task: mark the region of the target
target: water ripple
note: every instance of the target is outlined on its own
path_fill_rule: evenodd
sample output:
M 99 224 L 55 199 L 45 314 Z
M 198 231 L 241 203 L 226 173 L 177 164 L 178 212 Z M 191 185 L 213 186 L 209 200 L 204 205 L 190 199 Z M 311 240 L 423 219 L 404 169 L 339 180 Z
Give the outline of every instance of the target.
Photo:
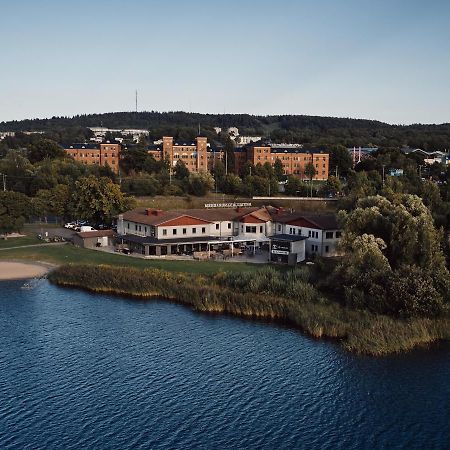
M 344 352 L 335 344 L 313 340 L 291 329 L 237 318 L 201 315 L 181 306 L 161 301 L 136 301 L 61 289 L 42 282 L 30 290 L 22 290 L 17 282 L 7 282 L 0 285 L 0 449 L 91 449 L 243 448 L 250 449 L 305 448 L 338 449 L 381 448 L 391 449 L 450 448 L 450 347 L 445 345 L 401 356 L 379 359 L 357 357 Z

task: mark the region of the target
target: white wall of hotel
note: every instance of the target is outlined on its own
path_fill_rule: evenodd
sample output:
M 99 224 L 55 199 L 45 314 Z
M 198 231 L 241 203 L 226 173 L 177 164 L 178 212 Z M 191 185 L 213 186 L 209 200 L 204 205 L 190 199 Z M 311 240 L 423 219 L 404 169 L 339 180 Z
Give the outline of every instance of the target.
M 287 234 L 304 236 L 307 238 L 305 244 L 306 248 L 306 252 L 308 255 L 317 254 L 324 257 L 331 256 L 335 256 L 339 254 L 337 247 L 341 236 L 341 230 L 337 229 L 331 230 L 323 230 L 316 228 L 301 227 L 283 223 L 275 223 L 275 232 L 278 234 Z
M 221 238 L 225 238 L 233 236 L 243 239 L 256 240 L 258 242 L 263 242 L 267 241 L 267 236 L 273 235 L 273 226 L 272 222 L 258 223 L 243 223 L 236 221 L 218 221 L 196 225 L 163 226 L 164 224 L 154 226 L 131 221 L 124 220 L 122 215 L 119 215 L 117 225 L 117 232 L 121 235 L 130 234 L 140 236 L 150 236 L 159 239 L 167 239 L 190 238 L 205 236 L 211 236 Z

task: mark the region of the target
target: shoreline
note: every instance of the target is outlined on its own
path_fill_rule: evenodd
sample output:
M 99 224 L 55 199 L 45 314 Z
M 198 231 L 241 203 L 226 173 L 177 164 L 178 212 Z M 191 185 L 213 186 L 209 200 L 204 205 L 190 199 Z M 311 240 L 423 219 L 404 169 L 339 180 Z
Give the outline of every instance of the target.
M 403 319 L 374 314 L 363 310 L 351 310 L 325 299 L 318 302 L 307 300 L 276 297 L 262 293 L 241 292 L 219 284 L 214 278 L 196 277 L 155 269 L 144 270 L 106 266 L 66 265 L 58 268 L 49 275 L 49 282 L 66 288 L 86 290 L 94 293 L 138 298 L 143 300 L 157 298 L 183 304 L 200 313 L 224 314 L 249 319 L 254 319 L 287 324 L 314 338 L 331 339 L 341 344 L 343 348 L 353 353 L 377 356 L 404 352 L 442 340 L 450 340 L 450 316 L 432 319 L 426 318 L 417 318 Z
M 38 278 L 46 276 L 55 266 L 50 264 L 38 262 L 10 261 L 0 261 L 0 281 L 17 280 L 21 280 L 34 278 Z

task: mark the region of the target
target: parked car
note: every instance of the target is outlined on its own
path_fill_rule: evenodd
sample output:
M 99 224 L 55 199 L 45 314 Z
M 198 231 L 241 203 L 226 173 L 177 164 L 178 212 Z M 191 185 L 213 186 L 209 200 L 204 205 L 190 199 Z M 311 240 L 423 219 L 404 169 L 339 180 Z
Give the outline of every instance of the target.
M 64 225 L 64 227 L 68 229 L 72 229 L 72 230 L 76 228 L 77 226 L 77 224 L 73 222 L 69 222 Z
M 84 225 L 80 227 L 80 232 L 97 231 L 96 229 L 91 226 L 86 226 Z

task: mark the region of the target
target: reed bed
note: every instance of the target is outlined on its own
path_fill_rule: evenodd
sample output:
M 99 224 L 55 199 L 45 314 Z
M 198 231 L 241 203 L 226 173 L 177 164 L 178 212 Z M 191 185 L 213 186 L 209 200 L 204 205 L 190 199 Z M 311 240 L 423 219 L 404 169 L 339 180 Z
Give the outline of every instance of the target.
M 448 316 L 436 320 L 426 319 L 402 320 L 374 314 L 364 311 L 351 310 L 324 297 L 309 281 L 309 272 L 306 267 L 289 271 L 278 271 L 269 267 L 253 273 L 220 273 L 213 276 L 171 272 L 158 269 L 140 269 L 128 267 L 81 265 L 72 264 L 59 267 L 49 274 L 50 281 L 61 286 L 81 288 L 98 293 L 108 293 L 145 298 L 161 297 L 182 303 L 202 312 L 231 314 L 239 316 L 276 320 L 288 323 L 316 338 L 325 337 L 339 339 L 347 350 L 361 354 L 376 355 L 407 351 L 419 345 L 428 344 L 439 339 L 450 339 L 450 321 Z

